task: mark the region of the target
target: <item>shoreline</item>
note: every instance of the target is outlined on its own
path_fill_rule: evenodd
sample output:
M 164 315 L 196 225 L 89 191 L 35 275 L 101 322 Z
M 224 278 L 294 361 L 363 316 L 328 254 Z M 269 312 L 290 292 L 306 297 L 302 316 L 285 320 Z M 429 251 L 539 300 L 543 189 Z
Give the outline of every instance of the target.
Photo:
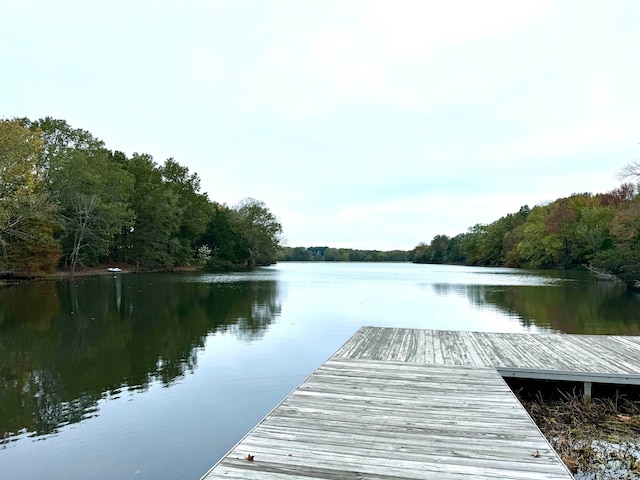
M 108 266 L 92 267 L 85 268 L 72 272 L 68 270 L 57 270 L 51 273 L 31 274 L 22 274 L 18 272 L 4 273 L 0 273 L 0 286 L 6 286 L 26 281 L 49 280 L 59 280 L 77 277 L 85 277 L 99 275 L 130 274 L 141 273 L 161 273 L 202 271 L 204 269 L 199 265 L 190 265 L 177 267 L 170 269 L 165 269 L 137 270 L 135 267 L 128 264 L 113 264 Z M 121 268 L 121 272 L 109 272 L 107 268 Z
M 607 480 L 633 478 L 640 478 L 640 388 L 614 388 L 603 395 L 585 403 L 580 392 L 567 390 L 563 388 L 550 389 L 546 388 L 538 389 L 521 384 L 518 388 L 511 387 L 522 405 L 561 459 L 577 480 Z

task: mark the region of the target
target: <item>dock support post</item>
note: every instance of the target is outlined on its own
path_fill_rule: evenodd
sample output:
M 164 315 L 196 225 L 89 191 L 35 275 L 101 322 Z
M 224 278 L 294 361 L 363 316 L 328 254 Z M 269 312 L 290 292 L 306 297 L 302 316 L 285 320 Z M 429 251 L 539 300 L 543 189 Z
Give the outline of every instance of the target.
M 584 391 L 583 400 L 585 404 L 590 402 L 592 398 L 592 382 L 584 382 Z

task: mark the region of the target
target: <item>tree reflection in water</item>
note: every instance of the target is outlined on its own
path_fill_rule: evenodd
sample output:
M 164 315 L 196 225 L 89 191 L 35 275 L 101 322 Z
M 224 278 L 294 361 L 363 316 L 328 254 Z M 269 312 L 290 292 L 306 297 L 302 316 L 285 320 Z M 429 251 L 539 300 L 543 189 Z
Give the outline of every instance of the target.
M 276 281 L 271 280 L 218 283 L 189 282 L 188 276 L 179 274 L 140 274 L 86 277 L 68 281 L 27 283 L 0 289 L 0 444 L 6 444 L 24 435 L 37 436 L 55 433 L 62 426 L 80 421 L 96 414 L 99 400 L 118 394 L 123 390 L 146 390 L 152 382 L 158 381 L 167 386 L 196 369 L 198 352 L 203 348 L 207 336 L 218 331 L 230 332 L 245 341 L 253 341 L 261 337 L 280 312 Z
M 578 282 L 569 281 L 555 283 L 548 285 L 509 285 L 447 284 L 437 283 L 432 285 L 433 290 L 440 295 L 454 294 L 466 297 L 471 304 L 478 306 L 492 305 L 510 316 L 518 317 L 523 325 L 547 328 L 565 333 L 596 334 L 640 335 L 637 314 L 640 307 L 640 296 L 628 290 L 620 283 L 592 279 Z

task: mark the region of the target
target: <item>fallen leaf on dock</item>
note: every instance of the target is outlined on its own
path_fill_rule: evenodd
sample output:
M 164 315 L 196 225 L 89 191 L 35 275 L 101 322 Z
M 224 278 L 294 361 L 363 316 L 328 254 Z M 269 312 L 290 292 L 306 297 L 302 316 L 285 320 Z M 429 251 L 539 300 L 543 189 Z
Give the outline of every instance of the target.
M 254 455 L 249 454 L 244 458 L 248 461 L 253 461 L 254 459 Z

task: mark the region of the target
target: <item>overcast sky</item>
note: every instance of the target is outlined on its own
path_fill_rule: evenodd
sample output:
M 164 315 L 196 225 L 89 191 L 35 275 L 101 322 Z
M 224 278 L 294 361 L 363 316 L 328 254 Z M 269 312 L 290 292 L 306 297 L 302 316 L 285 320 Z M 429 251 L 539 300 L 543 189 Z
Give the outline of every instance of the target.
M 326 246 L 371 249 L 410 249 L 437 234 L 457 235 L 477 223 L 489 223 L 520 208 L 581 192 L 602 193 L 619 186 L 615 172 L 640 154 L 640 0 L 566 1 L 324 1 L 0 0 L 0 117 L 53 117 L 90 131 L 114 151 L 150 153 L 159 164 L 171 156 L 201 177 L 203 189 L 212 200 L 233 205 L 247 196 L 261 200 L 280 219 L 288 246 Z

